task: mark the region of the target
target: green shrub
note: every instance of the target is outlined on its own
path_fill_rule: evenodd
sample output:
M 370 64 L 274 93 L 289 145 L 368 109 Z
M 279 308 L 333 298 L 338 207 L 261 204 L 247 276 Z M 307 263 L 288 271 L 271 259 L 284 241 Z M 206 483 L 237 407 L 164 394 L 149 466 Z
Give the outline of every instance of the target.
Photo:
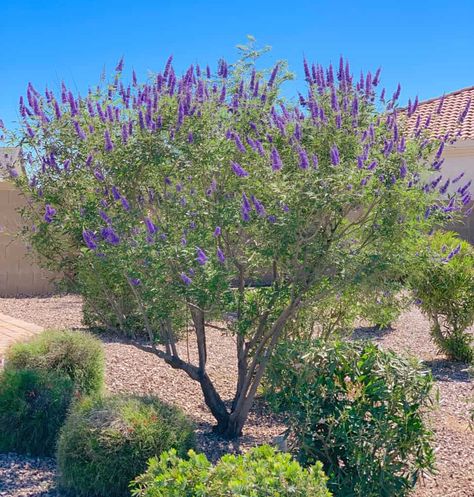
M 337 496 L 372 497 L 389 496 L 398 497 L 405 496 L 423 470 L 433 470 L 434 457 L 431 445 L 432 434 L 423 421 L 423 415 L 431 405 L 430 391 L 432 384 L 432 375 L 420 371 L 412 361 L 381 350 L 372 344 L 340 342 L 330 344 L 320 341 L 299 341 L 279 348 L 269 367 L 266 383 L 268 397 L 275 409 L 286 413 L 290 431 L 289 445 L 304 464 L 320 460 L 329 479 L 329 489 Z
M 68 375 L 74 383 L 77 390 L 81 393 L 88 394 L 102 391 L 104 380 L 105 359 L 101 342 L 88 333 L 76 331 L 46 331 L 37 335 L 30 341 L 13 345 L 7 353 L 6 364 L 7 369 L 29 369 L 55 371 Z
M 57 457 L 59 472 L 59 483 L 62 488 L 77 497 L 119 497 L 129 495 L 128 486 L 131 479 L 145 470 L 147 461 L 150 457 L 160 455 L 163 451 L 174 448 L 183 456 L 194 444 L 193 426 L 178 409 L 164 404 L 155 399 L 147 398 L 135 398 L 113 397 L 110 398 L 86 398 L 74 406 L 60 434 Z
M 214 467 L 204 455 L 189 451 L 189 459 L 185 460 L 179 458 L 174 450 L 164 453 L 158 458 L 151 459 L 146 473 L 138 477 L 132 484 L 134 496 L 145 497 L 288 497 L 331 497 L 326 485 L 326 478 L 319 462 L 307 469 L 303 468 L 287 454 L 283 454 L 268 446 L 260 446 L 243 455 L 224 455 Z
M 0 377 L 0 453 L 12 451 L 37 456 L 54 454 L 58 432 L 65 419 L 73 394 L 73 385 L 70 379 L 66 376 L 53 372 L 30 370 L 5 370 Z
M 474 323 L 474 249 L 469 243 L 459 239 L 458 234 L 451 232 L 435 232 L 419 250 L 419 261 L 413 268 L 410 279 L 413 290 L 422 310 L 430 319 L 432 337 L 439 349 L 451 359 L 468 362 L 472 362 L 474 358 L 474 350 L 472 346 L 472 335 L 465 331 Z

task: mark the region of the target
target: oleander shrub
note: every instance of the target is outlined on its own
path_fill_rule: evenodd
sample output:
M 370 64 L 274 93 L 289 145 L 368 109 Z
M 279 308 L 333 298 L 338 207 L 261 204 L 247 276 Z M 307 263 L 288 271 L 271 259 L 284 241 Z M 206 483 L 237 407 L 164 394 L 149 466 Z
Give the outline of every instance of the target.
M 77 331 L 49 330 L 36 335 L 31 340 L 12 345 L 6 355 L 6 369 L 30 369 L 59 372 L 69 376 L 78 392 L 84 394 L 98 393 L 103 389 L 105 368 L 105 358 L 101 342 L 90 334 L 85 332 Z
M 302 463 L 309 464 L 319 460 L 329 478 L 328 486 L 335 496 L 376 497 L 400 497 L 408 494 L 422 472 L 432 470 L 434 462 L 431 432 L 424 419 L 424 415 L 432 406 L 431 389 L 433 380 L 430 374 L 421 370 L 412 360 L 400 357 L 391 352 L 383 351 L 370 343 L 307 341 L 294 342 L 280 347 L 270 364 L 266 381 L 267 395 L 275 410 L 286 413 L 290 434 L 288 440 L 289 446 Z
M 59 431 L 66 418 L 68 409 L 73 398 L 74 388 L 70 378 L 53 371 L 31 370 L 11 370 L 7 369 L 0 374 L 0 452 L 14 452 L 36 456 L 50 456 L 54 454 Z
M 423 312 L 427 315 L 431 323 L 431 335 L 438 348 L 451 359 L 468 362 L 472 362 L 474 358 L 473 336 L 467 329 L 474 324 L 474 249 L 469 242 L 461 240 L 456 233 L 438 231 L 428 238 L 424 244 L 419 248 L 419 262 L 413 266 L 410 278 L 413 291 Z
M 152 398 L 124 397 L 109 397 L 107 398 L 87 398 L 75 404 L 61 432 L 58 444 L 57 458 L 59 474 L 59 484 L 64 491 L 77 497 L 120 497 L 129 495 L 128 486 L 131 479 L 145 470 L 147 461 L 151 457 L 160 455 L 164 451 L 173 448 L 183 457 L 194 444 L 194 435 L 193 426 L 180 410 Z
M 149 461 L 147 471 L 132 482 L 132 495 L 136 497 L 286 497 L 330 497 L 330 493 L 327 489 L 325 477 L 320 462 L 306 469 L 301 467 L 289 454 L 278 452 L 270 446 L 259 446 L 242 455 L 225 455 L 213 466 L 203 454 L 196 454 L 193 450 L 189 451 L 187 460 L 178 457 L 175 450 L 163 453 L 159 458 L 154 458 Z

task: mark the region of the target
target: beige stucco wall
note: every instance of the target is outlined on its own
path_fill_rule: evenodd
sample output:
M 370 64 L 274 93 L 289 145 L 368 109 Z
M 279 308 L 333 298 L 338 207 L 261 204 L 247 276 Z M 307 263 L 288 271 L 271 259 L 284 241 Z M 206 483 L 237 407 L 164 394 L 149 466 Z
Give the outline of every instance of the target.
M 12 183 L 0 180 L 0 297 L 27 295 L 44 295 L 53 292 L 52 275 L 40 268 L 34 262 L 24 243 L 16 235 L 22 226 L 20 214 L 16 210 L 24 203 L 22 198 Z
M 465 184 L 468 180 L 472 180 L 470 190 L 474 198 L 474 140 L 461 140 L 456 143 L 446 148 L 444 154 L 445 161 L 441 171 L 444 178 L 454 178 L 464 171 L 464 177 L 455 185 L 451 186 L 448 190 L 452 191 Z M 474 212 L 466 219 L 463 223 L 453 227 L 460 232 L 463 237 L 474 243 Z

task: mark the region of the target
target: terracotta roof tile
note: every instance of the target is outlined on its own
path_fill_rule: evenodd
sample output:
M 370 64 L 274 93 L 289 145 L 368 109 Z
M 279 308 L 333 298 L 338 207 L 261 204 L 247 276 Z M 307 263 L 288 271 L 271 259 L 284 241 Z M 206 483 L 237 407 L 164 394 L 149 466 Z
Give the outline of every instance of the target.
M 407 130 L 410 134 L 414 132 L 418 116 L 420 116 L 421 126 L 423 127 L 427 119 L 431 114 L 431 120 L 429 126 L 430 134 L 434 137 L 438 137 L 443 136 L 447 133 L 454 137 L 459 130 L 461 133 L 458 139 L 474 139 L 474 85 L 445 95 L 444 96 L 424 101 L 419 103 L 415 113 L 408 117 L 406 108 L 401 110 L 401 115 L 407 118 Z M 466 117 L 461 125 L 458 121 L 470 98 L 471 105 Z

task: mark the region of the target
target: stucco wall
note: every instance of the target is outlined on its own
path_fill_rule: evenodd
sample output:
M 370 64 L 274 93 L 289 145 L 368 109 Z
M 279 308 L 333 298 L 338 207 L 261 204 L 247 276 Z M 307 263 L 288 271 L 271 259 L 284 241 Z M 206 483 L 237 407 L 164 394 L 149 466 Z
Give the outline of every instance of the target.
M 17 211 L 22 204 L 23 200 L 14 186 L 10 182 L 0 180 L 0 297 L 24 295 L 44 295 L 53 292 L 53 285 L 51 281 L 52 275 L 38 267 L 33 261 L 25 245 L 16 235 L 21 228 L 21 219 Z
M 474 140 L 460 140 L 455 144 L 446 148 L 444 154 L 445 162 L 442 168 L 443 177 L 448 178 L 454 178 L 463 172 L 465 173 L 464 177 L 455 185 L 451 185 L 449 190 L 453 191 L 461 185 L 463 185 L 470 179 L 472 182 L 470 190 L 474 198 Z M 453 227 L 465 238 L 474 244 L 474 212 L 463 223 Z

